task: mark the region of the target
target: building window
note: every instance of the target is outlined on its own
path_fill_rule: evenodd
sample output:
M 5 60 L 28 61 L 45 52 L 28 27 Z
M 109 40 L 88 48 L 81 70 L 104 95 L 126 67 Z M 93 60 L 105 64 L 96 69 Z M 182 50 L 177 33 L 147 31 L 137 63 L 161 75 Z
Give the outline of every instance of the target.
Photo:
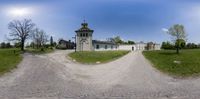
M 113 45 L 111 45 L 111 49 L 113 49 Z
M 86 37 L 88 37 L 88 33 L 86 33 Z
M 82 37 L 83 36 L 81 32 L 80 37 Z
M 85 33 L 83 33 L 83 37 L 85 37 Z
M 99 49 L 99 45 L 96 45 L 96 49 Z
M 105 49 L 107 49 L 107 45 L 105 45 Z

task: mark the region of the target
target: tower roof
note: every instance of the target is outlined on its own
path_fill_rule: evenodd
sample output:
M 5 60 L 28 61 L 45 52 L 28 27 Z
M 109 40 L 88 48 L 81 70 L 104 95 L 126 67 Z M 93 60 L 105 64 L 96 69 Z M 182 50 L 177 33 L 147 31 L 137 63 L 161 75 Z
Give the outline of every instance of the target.
M 88 23 L 85 22 L 85 19 L 84 21 L 81 25 L 82 27 L 74 32 L 93 32 L 95 30 L 90 30 L 92 29 L 88 28 Z

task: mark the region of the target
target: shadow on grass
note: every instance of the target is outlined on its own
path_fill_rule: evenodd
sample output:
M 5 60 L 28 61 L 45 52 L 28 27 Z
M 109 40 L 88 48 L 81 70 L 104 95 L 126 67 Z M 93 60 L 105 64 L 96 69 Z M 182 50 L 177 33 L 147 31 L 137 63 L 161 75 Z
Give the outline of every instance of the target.
M 179 55 L 177 53 L 173 52 L 161 52 L 158 54 L 165 55 Z
M 157 54 L 164 55 L 168 55 L 166 56 L 170 55 L 180 55 L 181 53 L 181 52 L 178 54 L 177 54 L 175 50 L 169 50 L 167 51 L 161 51 Z

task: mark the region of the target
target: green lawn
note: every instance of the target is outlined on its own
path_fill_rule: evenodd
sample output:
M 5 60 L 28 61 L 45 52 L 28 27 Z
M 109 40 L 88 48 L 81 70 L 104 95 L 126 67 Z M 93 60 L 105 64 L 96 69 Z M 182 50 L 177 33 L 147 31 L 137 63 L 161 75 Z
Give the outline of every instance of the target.
M 17 49 L 5 49 L 0 49 L 0 75 L 5 74 L 3 73 L 8 72 L 14 68 L 16 68 L 17 64 L 22 60 L 22 56 L 20 55 L 21 51 Z M 14 50 L 17 52 L 15 53 L 14 54 Z
M 125 55 L 130 51 L 90 51 L 92 52 L 88 51 L 84 51 L 82 52 L 78 52 L 70 53 L 69 55 L 71 58 L 76 60 L 77 62 L 89 64 L 95 64 L 97 62 L 103 63 L 111 61 L 123 56 L 124 55 Z
M 200 49 L 195 49 L 191 50 L 181 50 L 181 52 L 180 54 L 176 54 L 174 50 L 170 50 L 152 51 L 144 51 L 143 53 L 146 58 L 150 60 L 155 67 L 161 71 L 162 71 L 169 74 L 180 77 L 187 77 L 195 75 L 199 75 L 200 73 Z

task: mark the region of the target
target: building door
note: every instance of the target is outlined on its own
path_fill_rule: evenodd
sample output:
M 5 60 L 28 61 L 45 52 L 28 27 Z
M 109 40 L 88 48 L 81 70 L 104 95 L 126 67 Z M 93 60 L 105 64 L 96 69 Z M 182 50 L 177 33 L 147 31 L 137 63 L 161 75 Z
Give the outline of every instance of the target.
M 132 51 L 134 51 L 134 47 L 132 45 Z
M 82 40 L 81 45 L 81 50 L 84 51 L 88 51 L 89 49 L 89 45 L 87 41 L 88 40 Z

